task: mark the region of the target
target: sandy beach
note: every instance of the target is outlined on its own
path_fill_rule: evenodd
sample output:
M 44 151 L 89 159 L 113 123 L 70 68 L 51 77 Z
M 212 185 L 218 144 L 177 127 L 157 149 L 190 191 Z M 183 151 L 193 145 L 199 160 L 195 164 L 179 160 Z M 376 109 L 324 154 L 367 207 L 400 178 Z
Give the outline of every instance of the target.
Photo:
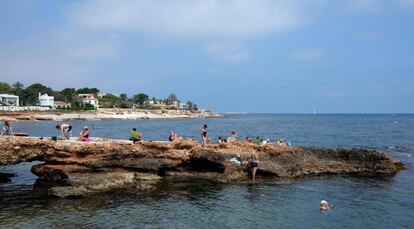
M 0 112 L 0 121 L 59 121 L 82 120 L 93 120 L 116 119 L 132 120 L 141 119 L 169 119 L 192 118 L 211 118 L 222 117 L 222 115 L 209 111 L 192 112 L 180 110 L 150 110 L 128 109 L 101 109 L 93 111 L 61 111 L 57 110 L 53 111 L 39 111 L 17 112 Z

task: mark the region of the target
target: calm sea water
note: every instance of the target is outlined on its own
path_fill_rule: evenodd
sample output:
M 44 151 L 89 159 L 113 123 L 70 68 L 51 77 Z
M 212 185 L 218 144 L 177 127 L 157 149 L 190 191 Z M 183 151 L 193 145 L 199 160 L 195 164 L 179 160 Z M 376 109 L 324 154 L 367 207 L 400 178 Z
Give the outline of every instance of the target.
M 133 126 L 144 132 L 144 138 L 151 140 L 166 140 L 170 131 L 189 137 L 198 138 L 201 126 L 205 123 L 209 125 L 209 135 L 213 140 L 220 136 L 228 136 L 230 131 L 234 130 L 242 137 L 248 136 L 275 139 L 284 138 L 289 140 L 295 145 L 337 147 L 355 147 L 374 148 L 404 162 L 408 169 L 401 172 L 392 178 L 360 178 L 345 176 L 326 176 L 280 182 L 276 184 L 238 185 L 225 185 L 193 180 L 164 180 L 155 193 L 130 193 L 103 194 L 91 198 L 77 199 L 49 199 L 44 195 L 45 191 L 34 185 L 36 177 L 30 173 L 30 166 L 34 163 L 24 163 L 14 166 L 0 167 L 0 172 L 12 172 L 16 174 L 11 183 L 0 184 L 0 228 L 187 228 L 414 228 L 414 170 L 413 166 L 414 138 L 414 115 L 299 115 L 277 114 L 273 115 L 240 115 L 219 119 L 169 120 L 153 120 L 121 121 L 117 120 L 72 122 L 74 133 L 80 132 L 83 125 L 96 126 L 91 131 L 93 136 L 112 138 L 128 138 L 129 131 Z M 55 122 L 23 122 L 15 125 L 15 130 L 24 131 L 37 136 L 55 136 Z M 319 201 L 324 198 L 335 206 L 327 213 L 319 212 Z

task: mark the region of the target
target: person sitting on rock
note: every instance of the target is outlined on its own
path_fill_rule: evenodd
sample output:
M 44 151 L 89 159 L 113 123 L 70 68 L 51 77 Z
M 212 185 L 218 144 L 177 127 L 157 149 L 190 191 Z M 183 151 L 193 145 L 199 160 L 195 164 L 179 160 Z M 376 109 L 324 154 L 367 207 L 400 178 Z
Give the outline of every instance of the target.
M 69 136 L 71 132 L 72 128 L 72 126 L 68 124 L 59 124 L 61 125 L 57 125 L 56 128 L 59 132 L 59 137 L 63 139 L 69 140 Z
M 256 142 L 255 140 L 256 145 L 261 145 L 262 142 L 261 141 L 259 137 L 256 137 Z
M 133 143 L 141 141 L 142 135 L 142 133 L 138 132 L 136 128 L 133 128 L 130 134 L 130 138 L 129 140 L 133 141 Z
M 235 131 L 231 131 L 231 135 L 227 140 L 227 142 L 235 143 L 237 140 L 238 139 Z
M 330 207 L 327 201 L 326 200 L 322 200 L 320 203 L 320 210 L 322 211 L 326 211 L 330 209 Z
M 176 133 L 172 132 L 171 132 L 169 137 L 169 141 L 172 142 L 182 140 L 182 137 L 179 137 Z
M 3 125 L 2 131 L 0 135 L 0 136 L 7 135 L 13 135 L 13 131 L 9 121 L 4 121 L 4 127 Z
M 89 131 L 88 127 L 85 126 L 80 134 L 78 138 L 79 141 L 91 141 L 91 139 L 89 139 Z

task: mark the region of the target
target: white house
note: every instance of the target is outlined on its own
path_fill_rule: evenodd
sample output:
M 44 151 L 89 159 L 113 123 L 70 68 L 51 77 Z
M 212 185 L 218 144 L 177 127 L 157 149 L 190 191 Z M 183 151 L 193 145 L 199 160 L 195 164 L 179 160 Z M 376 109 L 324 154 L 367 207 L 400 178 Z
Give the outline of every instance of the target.
M 55 108 L 60 109 L 66 109 L 71 108 L 71 105 L 72 104 L 68 103 L 61 101 L 54 101 L 55 107 Z
M 94 106 L 95 108 L 99 108 L 99 103 L 98 98 L 97 100 L 93 94 L 78 94 L 79 98 L 81 99 L 83 104 L 90 104 Z
M 47 95 L 49 94 L 45 94 L 41 95 L 41 93 L 39 93 L 38 100 L 39 100 L 39 104 L 40 106 L 49 107 L 53 107 L 55 106 L 54 101 L 54 97 L 52 96 Z
M 188 109 L 188 105 L 185 103 L 179 103 L 179 109 L 185 110 Z
M 0 94 L 0 106 L 19 106 L 19 96 L 7 94 Z

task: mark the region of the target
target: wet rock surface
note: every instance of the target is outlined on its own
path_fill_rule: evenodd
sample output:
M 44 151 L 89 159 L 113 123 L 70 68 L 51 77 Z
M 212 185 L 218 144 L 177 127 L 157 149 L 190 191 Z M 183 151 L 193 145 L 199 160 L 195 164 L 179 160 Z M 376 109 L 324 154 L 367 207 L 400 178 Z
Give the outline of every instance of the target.
M 14 137 L 8 138 L 0 137 L 0 165 L 16 164 L 21 162 L 39 160 L 45 163 L 33 166 L 32 171 L 40 180 L 51 182 L 55 185 L 49 189 L 49 195 L 58 197 L 83 196 L 120 189 L 131 189 L 139 191 L 150 191 L 162 178 L 167 176 L 190 177 L 224 183 L 241 183 L 250 181 L 248 162 L 252 155 L 258 156 L 259 164 L 257 175 L 259 182 L 330 174 L 347 174 L 359 176 L 392 176 L 405 167 L 402 163 L 373 150 L 357 149 L 338 149 L 291 147 L 284 147 L 273 144 L 258 146 L 254 144 L 241 142 L 236 144 L 212 144 L 204 148 L 196 142 L 191 141 L 167 142 L 141 142 L 136 144 L 126 141 L 109 140 L 89 143 L 70 141 L 60 141 L 44 140 L 33 138 Z M 238 156 L 241 158 L 242 163 L 235 163 L 230 160 Z

